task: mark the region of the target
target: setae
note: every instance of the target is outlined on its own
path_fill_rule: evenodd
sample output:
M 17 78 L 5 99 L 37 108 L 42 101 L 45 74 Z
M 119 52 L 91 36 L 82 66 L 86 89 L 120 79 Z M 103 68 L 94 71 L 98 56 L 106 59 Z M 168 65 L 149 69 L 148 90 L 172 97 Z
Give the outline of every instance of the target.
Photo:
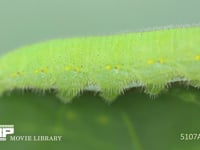
M 131 33 L 115 35 L 95 37 L 88 37 L 53 40 L 20 48 L 0 58 L 0 93 L 2 94 L 6 91 L 11 91 L 14 89 L 32 89 L 38 91 L 44 91 L 50 89 L 55 89 L 57 96 L 65 102 L 69 102 L 73 98 L 85 90 L 90 90 L 98 92 L 105 99 L 110 102 L 127 89 L 132 87 L 136 87 L 140 86 L 144 88 L 144 91 L 152 96 L 156 95 L 161 91 L 170 85 L 170 83 L 178 81 L 185 81 L 186 84 L 198 88 L 200 87 L 200 52 L 199 48 L 200 38 L 200 26 L 192 26 L 194 27 L 176 28 L 138 33 Z

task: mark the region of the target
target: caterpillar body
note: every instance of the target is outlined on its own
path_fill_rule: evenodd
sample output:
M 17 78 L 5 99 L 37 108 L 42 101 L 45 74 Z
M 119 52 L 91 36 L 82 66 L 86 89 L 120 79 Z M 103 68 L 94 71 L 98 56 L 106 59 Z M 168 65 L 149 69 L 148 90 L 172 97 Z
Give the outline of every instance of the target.
M 5 55 L 0 58 L 0 93 L 2 94 L 7 91 L 11 91 L 15 89 L 33 89 L 43 91 L 50 89 L 55 89 L 58 97 L 64 102 L 68 102 L 85 90 L 90 90 L 100 92 L 100 95 L 109 102 L 113 100 L 128 88 L 140 86 L 144 88 L 145 93 L 152 95 L 156 95 L 161 91 L 166 88 L 169 83 L 177 81 L 187 81 L 186 83 L 197 88 L 200 87 L 200 26 L 191 26 L 193 27 L 174 28 L 152 31 L 121 34 L 116 35 L 87 37 L 74 38 L 53 40 L 19 48 Z

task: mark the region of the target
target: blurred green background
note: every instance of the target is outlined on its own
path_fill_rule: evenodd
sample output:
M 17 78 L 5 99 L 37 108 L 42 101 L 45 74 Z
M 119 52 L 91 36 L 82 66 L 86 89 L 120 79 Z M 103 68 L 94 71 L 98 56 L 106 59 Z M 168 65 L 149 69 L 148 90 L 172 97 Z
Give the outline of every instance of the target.
M 191 88 L 181 87 L 175 87 L 155 100 L 151 99 L 139 90 L 131 90 L 124 95 L 118 98 L 117 101 L 110 105 L 106 104 L 102 99 L 92 93 L 85 93 L 71 104 L 63 105 L 51 92 L 45 95 L 35 94 L 28 92 L 24 93 L 17 91 L 0 98 L 0 124 L 15 124 L 15 135 L 63 135 L 63 142 L 0 142 L 0 149 L 51 149 L 88 150 L 130 150 L 134 149 L 149 150 L 164 150 L 175 149 L 196 150 L 200 149 L 200 140 L 196 141 L 180 141 L 180 133 L 200 133 L 200 107 L 199 103 L 200 95 L 199 91 Z M 64 38 L 82 36 L 115 34 L 116 33 L 142 31 L 148 29 L 154 29 L 160 27 L 194 24 L 200 22 L 200 1 L 196 0 L 192 0 L 188 1 L 184 0 L 151 0 L 147 1 L 141 0 L 55 0 L 57 1 L 49 0 L 0 0 L 0 54 L 3 54 L 11 50 L 25 45 L 57 38 Z M 196 103 L 189 103 L 185 101 L 193 101 Z

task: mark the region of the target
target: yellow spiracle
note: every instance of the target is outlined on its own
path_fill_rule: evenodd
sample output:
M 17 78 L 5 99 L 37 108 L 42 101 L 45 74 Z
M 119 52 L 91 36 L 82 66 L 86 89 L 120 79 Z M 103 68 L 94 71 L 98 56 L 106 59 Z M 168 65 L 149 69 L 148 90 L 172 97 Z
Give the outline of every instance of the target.
M 42 73 L 47 73 L 48 69 L 47 71 L 47 68 L 44 68 L 42 69 L 41 70 Z
M 39 72 L 38 68 L 37 70 L 36 68 L 34 71 L 35 74 L 38 74 Z
M 80 72 L 80 68 L 79 67 L 75 67 L 75 71 L 78 72 Z
M 200 59 L 200 55 L 196 55 L 195 58 L 195 60 L 199 61 Z
M 149 59 L 147 63 L 150 64 L 154 64 L 156 62 L 152 59 L 150 59 L 150 61 Z
M 71 67 L 70 66 L 66 66 L 65 69 L 66 71 L 70 71 L 71 69 Z
M 77 118 L 77 114 L 73 111 L 68 111 L 66 114 L 66 118 L 69 120 L 76 120 Z
M 102 116 L 98 116 L 97 121 L 99 124 L 103 125 L 107 125 L 108 124 L 110 120 L 109 120 L 108 116 L 104 115 L 100 115 Z
M 15 72 L 17 73 L 13 73 L 9 76 L 14 77 L 23 76 L 23 73 L 21 72 Z
M 166 61 L 162 58 L 161 58 L 157 61 L 161 64 L 162 64 Z
M 12 73 L 10 76 L 14 78 L 15 77 L 17 77 L 17 74 L 16 73 Z
M 115 69 L 120 70 L 121 69 L 121 65 L 119 64 L 118 63 L 115 67 Z
M 111 66 L 110 65 L 106 65 L 105 68 L 107 70 L 111 70 Z
M 17 74 L 16 72 L 17 76 L 23 76 L 23 72 L 17 72 Z

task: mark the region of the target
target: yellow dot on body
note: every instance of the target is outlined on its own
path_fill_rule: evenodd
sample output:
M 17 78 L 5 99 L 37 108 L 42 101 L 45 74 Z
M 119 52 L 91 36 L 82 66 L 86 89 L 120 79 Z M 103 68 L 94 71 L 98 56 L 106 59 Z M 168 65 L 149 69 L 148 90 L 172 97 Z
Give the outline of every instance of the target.
M 68 111 L 66 114 L 66 118 L 69 120 L 75 120 L 77 118 L 77 114 L 73 111 Z
M 111 66 L 110 65 L 106 65 L 105 68 L 106 70 L 110 70 L 111 68 Z
M 11 77 L 17 77 L 17 75 L 18 74 L 15 73 L 11 74 Z
M 44 68 L 42 69 L 41 70 L 42 73 L 47 73 L 47 68 Z
M 23 73 L 21 72 L 17 72 L 16 75 L 19 76 L 23 76 Z
M 76 72 L 80 72 L 80 68 L 78 67 L 76 67 L 75 70 Z
M 39 72 L 39 70 L 37 69 L 33 72 L 36 74 L 40 73 Z
M 195 60 L 199 61 L 200 59 L 200 55 L 196 55 L 198 56 L 195 56 Z
M 164 59 L 162 58 L 160 58 L 159 61 L 160 64 L 163 64 L 164 63 Z
M 71 69 L 71 67 L 70 66 L 66 66 L 65 69 L 66 71 L 70 71 Z
M 97 118 L 97 122 L 102 125 L 107 125 L 109 123 L 109 119 L 106 115 L 102 115 Z
M 149 59 L 147 63 L 150 64 L 154 64 L 154 60 L 150 59 L 150 61 Z
M 121 69 L 121 65 L 117 65 L 114 67 L 118 70 Z

